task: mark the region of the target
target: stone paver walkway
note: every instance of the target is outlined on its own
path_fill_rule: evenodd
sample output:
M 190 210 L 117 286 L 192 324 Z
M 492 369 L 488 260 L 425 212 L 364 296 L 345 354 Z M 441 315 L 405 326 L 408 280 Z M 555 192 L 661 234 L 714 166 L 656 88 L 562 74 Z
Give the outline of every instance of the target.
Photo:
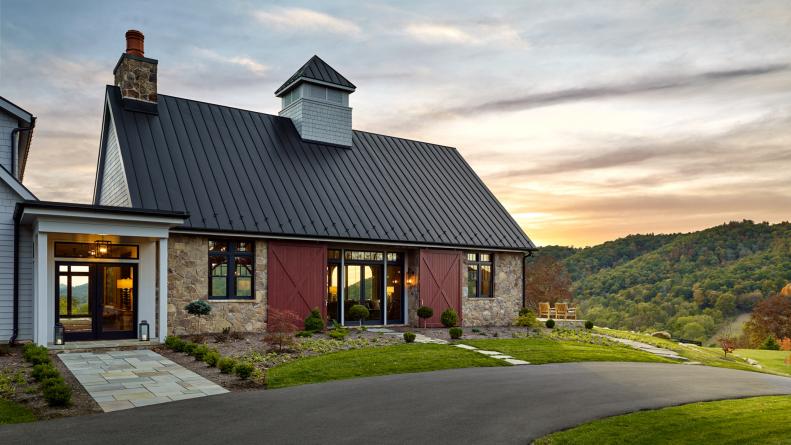
M 430 337 L 424 335 L 419 333 L 415 333 L 415 343 L 421 343 L 444 344 L 448 344 L 447 340 Z M 395 331 L 391 329 L 385 328 L 369 328 L 368 332 L 381 333 L 385 335 L 390 335 L 394 336 L 403 337 L 403 333 Z
M 155 404 L 229 392 L 222 387 L 150 350 L 133 350 L 129 351 L 111 351 L 100 353 L 62 353 L 58 356 L 77 379 L 105 412 L 114 411 Z
M 605 335 L 601 335 L 604 337 L 631 347 L 640 350 L 662 357 L 686 362 L 688 359 L 671 350 L 654 346 L 646 343 Z

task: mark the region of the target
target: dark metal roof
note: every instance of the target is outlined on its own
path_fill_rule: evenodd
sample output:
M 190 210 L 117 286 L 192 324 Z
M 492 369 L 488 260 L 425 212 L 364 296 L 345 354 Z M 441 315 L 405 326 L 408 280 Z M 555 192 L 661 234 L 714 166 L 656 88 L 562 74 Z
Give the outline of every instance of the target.
M 352 148 L 342 148 L 302 140 L 290 119 L 271 115 L 159 94 L 159 115 L 129 112 L 120 105 L 120 90 L 108 85 L 108 102 L 118 135 L 133 207 L 189 211 L 190 216 L 183 229 L 261 234 L 288 237 L 308 237 L 520 250 L 534 249 L 533 244 L 514 220 L 454 148 L 354 130 Z
M 314 55 L 282 85 L 276 90 L 275 95 L 280 96 L 288 92 L 301 81 L 317 81 L 320 83 L 332 85 L 351 92 L 355 91 L 356 87 L 351 82 L 316 55 Z

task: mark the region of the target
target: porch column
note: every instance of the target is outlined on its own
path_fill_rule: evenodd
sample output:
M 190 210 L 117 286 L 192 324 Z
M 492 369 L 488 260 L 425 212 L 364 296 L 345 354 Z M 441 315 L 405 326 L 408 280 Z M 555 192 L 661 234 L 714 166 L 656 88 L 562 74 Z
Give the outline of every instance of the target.
M 50 326 L 48 319 L 48 275 L 47 271 L 48 255 L 48 242 L 47 233 L 44 233 L 36 231 L 34 241 L 35 245 L 34 258 L 34 280 L 33 285 L 34 289 L 33 302 L 33 340 L 35 344 L 46 346 L 48 342 L 48 335 L 53 326 Z
M 159 312 L 158 329 L 160 342 L 164 342 L 167 335 L 168 305 L 168 238 L 160 238 L 158 249 L 158 275 L 159 303 Z

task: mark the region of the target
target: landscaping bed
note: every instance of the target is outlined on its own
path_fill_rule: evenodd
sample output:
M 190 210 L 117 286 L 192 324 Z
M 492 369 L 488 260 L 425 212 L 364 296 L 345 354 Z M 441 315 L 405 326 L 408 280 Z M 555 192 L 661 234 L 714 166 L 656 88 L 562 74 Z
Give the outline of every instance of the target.
M 242 391 L 260 389 L 267 385 L 267 371 L 276 366 L 297 360 L 343 351 L 374 348 L 403 344 L 403 337 L 350 328 L 345 338 L 341 339 L 330 338 L 329 331 L 325 333 L 315 333 L 308 337 L 293 337 L 293 345 L 279 351 L 266 341 L 266 334 L 234 334 L 230 333 L 211 335 L 185 336 L 184 339 L 206 347 L 217 352 L 220 356 L 233 359 L 238 363 L 250 363 L 254 368 L 253 374 L 247 378 L 241 378 L 232 372 L 223 373 L 216 364 L 212 366 L 183 352 L 177 352 L 165 345 L 157 347 L 156 351 L 179 364 L 232 391 Z
M 539 335 L 540 330 L 531 328 L 511 326 L 503 327 L 465 327 L 461 328 L 463 332 L 462 338 L 467 339 L 513 338 L 515 336 L 522 336 Z M 420 328 L 401 326 L 387 328 L 400 332 L 411 332 L 418 333 L 433 338 L 451 340 L 448 328 Z
M 71 389 L 71 397 L 69 403 L 65 406 L 50 406 L 43 396 L 41 385 L 32 377 L 33 365 L 23 357 L 23 347 L 18 345 L 9 349 L 8 354 L 0 355 L 0 400 L 6 401 L 0 409 L 0 424 L 10 419 L 17 421 L 25 421 L 82 415 L 102 412 L 100 408 L 58 358 L 54 354 L 49 353 L 52 364 L 58 371 L 65 382 Z M 33 420 L 28 416 L 33 415 Z

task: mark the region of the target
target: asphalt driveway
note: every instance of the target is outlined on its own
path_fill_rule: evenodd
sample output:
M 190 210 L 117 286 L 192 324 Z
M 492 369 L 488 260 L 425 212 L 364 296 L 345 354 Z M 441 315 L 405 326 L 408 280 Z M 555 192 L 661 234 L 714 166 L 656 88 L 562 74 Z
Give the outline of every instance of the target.
M 553 365 L 463 369 L 350 380 L 267 391 L 232 393 L 96 415 L 0 427 L 0 441 L 4 444 L 30 443 L 87 444 L 173 444 L 224 443 L 245 444 L 412 443 L 528 443 L 531 439 L 594 419 L 640 410 L 699 401 L 760 395 L 791 394 L 791 378 L 700 366 L 636 363 L 575 363 Z

